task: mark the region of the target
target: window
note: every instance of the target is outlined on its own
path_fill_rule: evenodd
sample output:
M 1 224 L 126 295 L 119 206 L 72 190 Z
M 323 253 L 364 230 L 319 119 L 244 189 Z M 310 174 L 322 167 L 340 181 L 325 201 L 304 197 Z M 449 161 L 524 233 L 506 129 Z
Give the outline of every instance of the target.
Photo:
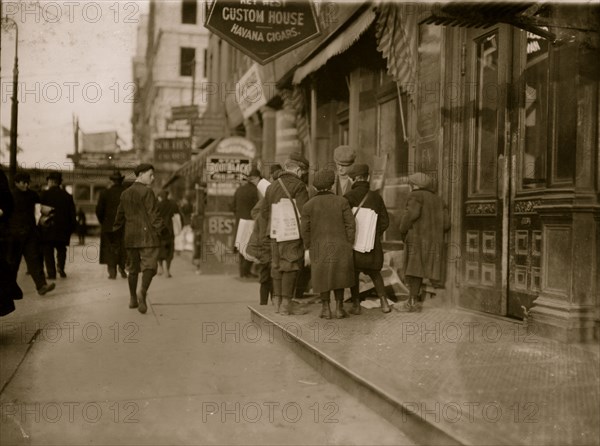
M 181 24 L 197 24 L 197 0 L 182 0 L 182 18 Z
M 208 52 L 207 49 L 204 49 L 203 52 L 203 59 L 202 63 L 203 69 L 203 77 L 206 78 L 207 78 L 207 69 L 208 71 L 207 62 L 207 56 Z
M 180 55 L 180 76 L 192 76 L 194 71 L 195 63 L 195 48 L 187 48 L 183 47 L 185 48 L 181 48 Z

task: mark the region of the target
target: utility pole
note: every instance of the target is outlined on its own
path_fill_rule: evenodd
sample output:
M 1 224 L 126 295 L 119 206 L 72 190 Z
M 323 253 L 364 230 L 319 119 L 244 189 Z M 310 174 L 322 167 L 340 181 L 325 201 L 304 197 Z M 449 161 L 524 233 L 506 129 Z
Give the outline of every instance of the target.
M 15 51 L 13 71 L 13 85 L 12 100 L 11 117 L 10 140 L 9 176 L 10 185 L 13 183 L 17 167 L 17 135 L 18 113 L 18 99 L 17 95 L 18 83 L 18 27 L 16 22 L 12 19 L 8 17 L 5 17 L 1 19 L 8 24 L 12 24 L 15 29 Z

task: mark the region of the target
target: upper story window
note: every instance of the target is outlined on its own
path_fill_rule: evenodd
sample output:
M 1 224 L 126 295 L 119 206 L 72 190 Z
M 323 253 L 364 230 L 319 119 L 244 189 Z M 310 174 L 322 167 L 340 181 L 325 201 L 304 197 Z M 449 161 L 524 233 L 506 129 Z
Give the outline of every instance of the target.
M 197 0 L 182 0 L 182 10 L 181 8 L 182 13 L 181 22 L 183 24 L 197 24 Z
M 194 66 L 195 68 L 195 48 L 191 48 L 181 47 L 180 50 L 180 76 L 193 76 Z

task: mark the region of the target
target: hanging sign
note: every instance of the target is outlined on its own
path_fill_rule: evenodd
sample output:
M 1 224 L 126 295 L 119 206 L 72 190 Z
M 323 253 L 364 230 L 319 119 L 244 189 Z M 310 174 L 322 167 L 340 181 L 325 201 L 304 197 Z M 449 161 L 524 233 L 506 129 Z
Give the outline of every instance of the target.
M 214 0 L 210 6 L 205 25 L 208 29 L 248 55 L 262 65 L 286 53 L 319 35 L 320 31 L 314 7 L 312 1 L 264 0 Z

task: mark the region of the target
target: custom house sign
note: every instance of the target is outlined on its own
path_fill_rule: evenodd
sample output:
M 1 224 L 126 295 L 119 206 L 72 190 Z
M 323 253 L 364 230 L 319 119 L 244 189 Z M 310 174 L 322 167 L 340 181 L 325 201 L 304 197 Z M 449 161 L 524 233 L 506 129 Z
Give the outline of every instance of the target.
M 287 52 L 319 35 L 320 32 L 313 2 L 309 0 L 298 1 L 280 0 L 214 0 L 210 6 L 205 25 L 208 29 L 218 35 L 262 65 L 267 63 Z

